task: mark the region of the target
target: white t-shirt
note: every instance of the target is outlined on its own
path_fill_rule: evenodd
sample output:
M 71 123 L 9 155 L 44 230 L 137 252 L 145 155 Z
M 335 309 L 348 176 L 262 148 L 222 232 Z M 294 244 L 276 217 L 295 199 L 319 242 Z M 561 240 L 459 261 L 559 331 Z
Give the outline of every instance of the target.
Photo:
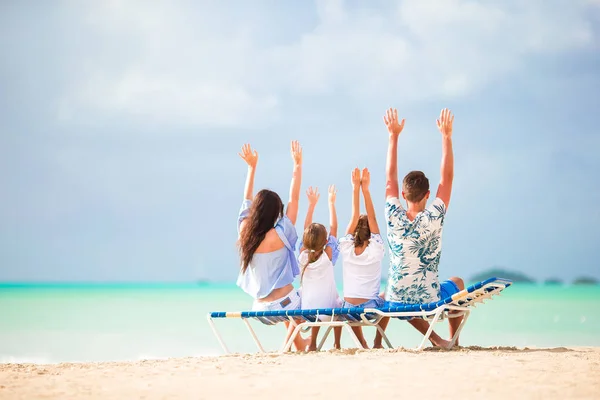
M 385 212 L 388 226 L 387 235 L 390 251 L 390 264 L 386 297 L 387 301 L 415 304 L 434 302 L 440 300 L 439 291 L 438 268 L 441 255 L 442 233 L 446 207 L 441 199 L 437 198 L 411 221 L 408 217 L 398 198 L 389 198 L 386 203 Z
M 353 235 L 349 234 L 339 240 L 339 247 L 343 262 L 343 283 L 344 297 L 370 299 L 375 299 L 379 297 L 381 282 L 381 266 L 385 251 L 383 240 L 380 234 L 372 234 L 367 246 L 360 255 L 356 255 Z
M 336 286 L 334 274 L 334 266 L 324 250 L 319 259 L 307 266 L 302 279 L 301 294 L 301 309 L 334 308 L 341 307 L 341 303 Z M 299 255 L 299 262 L 301 271 L 307 263 L 309 251 L 305 250 Z

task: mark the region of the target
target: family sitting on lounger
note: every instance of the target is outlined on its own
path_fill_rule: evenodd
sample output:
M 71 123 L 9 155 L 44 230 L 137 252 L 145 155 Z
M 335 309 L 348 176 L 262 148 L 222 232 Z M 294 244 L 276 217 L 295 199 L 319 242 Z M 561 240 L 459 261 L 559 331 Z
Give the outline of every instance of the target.
M 397 111 L 388 109 L 384 118 L 389 134 L 389 140 L 386 169 L 386 199 L 385 212 L 390 258 L 388 281 L 384 294 L 380 294 L 381 266 L 385 251 L 369 189 L 370 177 L 368 169 L 352 171 L 352 215 L 344 236 L 337 240 L 336 187 L 331 185 L 327 194 L 330 214 L 329 230 L 322 224 L 311 221 L 320 196 L 316 188 L 309 187 L 307 194 L 309 206 L 299 247 L 299 256 L 295 253 L 298 237 L 295 227 L 298 214 L 302 169 L 302 150 L 298 142 L 291 142 L 293 172 L 288 203 L 286 209 L 278 193 L 264 189 L 253 195 L 254 178 L 259 154 L 248 145 L 243 146 L 240 156 L 249 164 L 243 201 L 238 220 L 239 248 L 242 266 L 236 284 L 254 298 L 253 311 L 262 311 L 331 308 L 344 307 L 377 308 L 402 304 L 417 304 L 428 303 L 451 296 L 465 288 L 462 279 L 456 277 L 439 283 L 438 274 L 444 218 L 450 200 L 453 177 L 452 127 L 454 118 L 449 110 L 443 109 L 436 125 L 442 135 L 441 181 L 435 198 L 430 206 L 426 206 L 430 194 L 428 178 L 421 171 L 412 171 L 405 176 L 402 186 L 402 197 L 406 202 L 406 209 L 401 205 L 397 171 L 397 143 L 405 121 L 399 121 Z M 297 334 L 293 344 L 298 351 L 316 350 L 319 327 L 313 327 L 309 339 Z M 338 297 L 333 268 L 341 254 L 342 259 L 343 283 L 343 298 Z M 430 323 L 420 318 L 413 318 L 408 322 L 425 335 Z M 448 348 L 449 342 L 433 332 L 429 339 L 434 346 Z M 449 319 L 451 338 L 461 323 L 462 316 Z M 359 326 L 351 328 L 364 348 L 369 348 Z M 340 348 L 341 326 L 334 329 L 334 348 Z M 382 348 L 382 336 L 378 331 L 372 347 Z M 360 191 L 365 201 L 366 215 L 360 215 Z M 288 339 L 293 331 L 294 325 L 286 321 Z M 382 329 L 386 328 L 390 318 L 383 318 L 379 324 Z M 296 289 L 292 283 L 300 276 L 300 289 Z M 332 316 L 320 316 L 323 320 Z

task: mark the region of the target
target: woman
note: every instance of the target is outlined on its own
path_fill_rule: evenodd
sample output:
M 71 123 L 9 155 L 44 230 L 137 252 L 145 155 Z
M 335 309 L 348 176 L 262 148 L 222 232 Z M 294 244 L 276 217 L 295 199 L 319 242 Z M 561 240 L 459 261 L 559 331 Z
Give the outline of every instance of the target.
M 295 253 L 295 248 L 298 236 L 294 225 L 297 219 L 301 180 L 302 150 L 297 140 L 291 143 L 291 153 L 294 164 L 290 190 L 290 197 L 285 214 L 283 204 L 278 194 L 265 188 L 253 196 L 254 178 L 259 154 L 247 144 L 243 146 L 240 156 L 248 165 L 248 172 L 245 186 L 244 199 L 238 219 L 238 243 L 241 261 L 241 270 L 236 284 L 254 298 L 253 311 L 295 310 L 300 308 L 300 295 L 292 284 L 296 276 L 300 273 Z M 297 350 L 304 351 L 308 342 L 299 335 L 293 340 Z M 287 322 L 285 324 L 288 331 L 286 342 L 293 332 L 294 326 Z
M 378 308 L 384 305 L 384 301 L 379 295 L 381 283 L 381 266 L 385 251 L 376 218 L 374 208 L 369 189 L 370 177 L 368 169 L 364 169 L 361 175 L 357 167 L 352 173 L 353 198 L 352 203 L 352 216 L 345 235 L 339 242 L 339 247 L 343 262 L 343 285 L 344 299 L 343 308 Z M 368 348 L 362 332 L 361 327 L 352 327 L 354 332 L 364 348 Z M 359 192 L 361 187 L 365 203 L 366 215 L 360 215 Z

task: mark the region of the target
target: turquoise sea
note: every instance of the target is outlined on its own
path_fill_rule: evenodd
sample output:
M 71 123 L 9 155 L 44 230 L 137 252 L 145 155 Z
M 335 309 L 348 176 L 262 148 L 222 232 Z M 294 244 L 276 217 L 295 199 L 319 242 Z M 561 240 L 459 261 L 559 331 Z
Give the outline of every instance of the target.
M 210 311 L 236 311 L 250 309 L 251 299 L 234 285 L 217 284 L 157 285 L 0 285 L 0 362 L 33 362 L 38 363 L 134 360 L 224 354 L 207 323 L 206 314 Z M 537 347 L 582 346 L 600 346 L 600 286 L 552 286 L 516 284 L 504 291 L 503 295 L 475 308 L 461 337 L 461 345 Z M 217 320 L 217 324 L 231 350 L 235 352 L 255 352 L 256 348 L 246 328 L 240 320 Z M 394 346 L 411 347 L 418 344 L 421 336 L 403 321 L 392 321 L 388 330 Z M 276 350 L 283 339 L 284 329 L 278 326 L 263 326 L 259 323 L 253 324 L 268 349 Z M 437 325 L 437 332 L 447 334 L 446 321 Z M 352 347 L 348 337 L 343 337 L 343 344 Z M 368 338 L 373 336 L 372 330 L 367 330 Z

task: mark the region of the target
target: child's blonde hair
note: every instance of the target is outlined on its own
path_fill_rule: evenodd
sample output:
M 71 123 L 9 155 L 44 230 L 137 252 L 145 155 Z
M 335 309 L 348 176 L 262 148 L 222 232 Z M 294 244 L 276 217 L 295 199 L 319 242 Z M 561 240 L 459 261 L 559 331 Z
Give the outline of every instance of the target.
M 301 277 L 301 284 L 306 269 L 309 264 L 318 260 L 321 256 L 325 248 L 328 241 L 328 236 L 326 228 L 322 224 L 316 223 L 311 223 L 305 230 L 303 234 L 303 246 L 308 252 L 308 261 L 303 267 Z

